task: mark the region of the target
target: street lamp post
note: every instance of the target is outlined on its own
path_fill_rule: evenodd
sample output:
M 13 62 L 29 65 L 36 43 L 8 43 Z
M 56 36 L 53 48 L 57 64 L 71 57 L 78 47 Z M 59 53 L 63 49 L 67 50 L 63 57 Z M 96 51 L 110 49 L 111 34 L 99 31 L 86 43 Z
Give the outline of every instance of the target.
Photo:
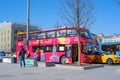
M 26 33 L 27 41 L 27 48 L 29 51 L 29 33 L 30 25 L 29 27 L 30 21 L 30 0 L 27 0 L 27 18 L 26 25 L 27 25 L 26 29 L 27 35 Z

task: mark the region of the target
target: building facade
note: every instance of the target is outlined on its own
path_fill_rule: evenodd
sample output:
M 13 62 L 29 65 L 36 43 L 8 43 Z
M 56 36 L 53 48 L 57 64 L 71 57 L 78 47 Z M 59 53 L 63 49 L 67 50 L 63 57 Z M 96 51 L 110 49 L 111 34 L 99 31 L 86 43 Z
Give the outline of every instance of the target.
M 106 36 L 103 40 L 102 38 L 102 42 L 120 42 L 120 35 L 114 35 L 112 36 Z
M 16 37 L 17 33 L 22 31 L 26 32 L 26 26 L 27 25 L 18 23 L 12 22 L 2 22 L 4 23 L 0 23 L 0 50 L 4 50 L 6 52 L 10 52 L 15 51 L 16 47 Z M 41 27 L 39 26 L 30 25 L 30 31 L 36 31 L 41 30 Z
M 99 37 L 101 43 L 102 42 L 120 42 L 120 34 L 116 34 L 108 36 L 105 36 L 101 33 L 96 35 Z

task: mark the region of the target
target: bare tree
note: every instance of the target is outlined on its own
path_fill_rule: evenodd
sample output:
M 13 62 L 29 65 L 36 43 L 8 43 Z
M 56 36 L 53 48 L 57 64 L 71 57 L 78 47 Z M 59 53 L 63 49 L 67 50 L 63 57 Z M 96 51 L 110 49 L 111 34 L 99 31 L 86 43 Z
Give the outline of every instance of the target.
M 81 26 L 85 27 L 89 27 L 94 21 L 94 17 L 93 14 L 94 10 L 94 6 L 93 2 L 90 1 L 92 0 L 65 0 L 65 2 L 61 2 L 62 6 L 60 8 L 60 16 L 64 19 L 67 24 L 67 25 L 74 26 L 75 26 L 75 28 L 78 34 L 78 64 L 79 66 L 81 62 L 80 61 L 80 52 L 81 54 L 80 45 L 81 47 L 80 40 L 80 28 Z

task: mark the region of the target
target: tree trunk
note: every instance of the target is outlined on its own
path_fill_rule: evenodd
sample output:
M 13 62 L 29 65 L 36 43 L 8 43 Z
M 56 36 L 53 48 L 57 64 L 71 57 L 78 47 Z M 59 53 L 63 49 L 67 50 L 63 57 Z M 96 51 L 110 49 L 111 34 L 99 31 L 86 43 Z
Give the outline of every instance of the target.
M 80 61 L 80 56 L 81 50 L 80 46 L 81 48 L 80 43 L 80 29 L 79 31 L 80 27 L 79 29 L 80 25 L 80 3 L 79 5 L 80 1 L 81 0 L 76 0 L 77 7 L 76 8 L 76 18 L 77 22 L 76 20 L 77 26 L 76 24 L 78 31 L 77 29 L 78 37 L 78 64 L 79 66 L 81 62 Z
M 80 37 L 80 33 L 78 33 L 78 65 L 81 65 L 81 57 L 80 59 L 81 50 Z

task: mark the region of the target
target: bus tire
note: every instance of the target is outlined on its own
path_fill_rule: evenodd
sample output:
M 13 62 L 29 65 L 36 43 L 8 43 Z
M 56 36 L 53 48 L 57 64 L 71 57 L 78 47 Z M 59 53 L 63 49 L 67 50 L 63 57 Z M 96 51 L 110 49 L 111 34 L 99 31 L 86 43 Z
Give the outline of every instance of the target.
M 113 60 L 109 58 L 108 60 L 107 58 L 107 63 L 108 65 L 112 65 L 113 64 Z
M 65 56 L 62 56 L 60 59 L 60 63 L 63 64 L 65 64 Z

